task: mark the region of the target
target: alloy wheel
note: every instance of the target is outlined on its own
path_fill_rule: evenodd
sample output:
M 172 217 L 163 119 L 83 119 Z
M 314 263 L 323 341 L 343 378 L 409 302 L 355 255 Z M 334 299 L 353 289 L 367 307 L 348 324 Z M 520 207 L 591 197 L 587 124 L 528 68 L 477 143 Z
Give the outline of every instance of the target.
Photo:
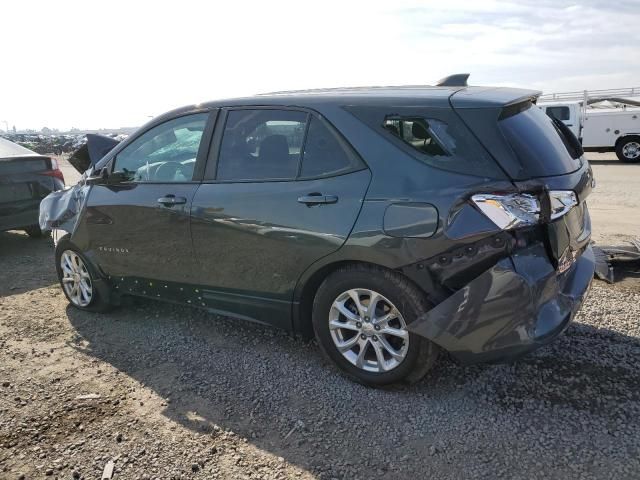
M 342 293 L 334 300 L 329 313 L 329 327 L 332 339 L 337 349 L 350 363 L 363 370 L 370 372 L 380 373 L 389 371 L 397 367 L 406 357 L 409 345 L 409 335 L 404 318 L 392 302 L 377 292 L 367 289 L 352 289 Z
M 66 250 L 61 254 L 60 264 L 62 271 L 62 284 L 71 302 L 75 305 L 81 307 L 85 307 L 89 305 L 92 299 L 92 281 L 88 270 L 81 257 L 76 253 L 70 250 Z
M 635 159 L 640 157 L 640 143 L 632 141 L 625 144 L 622 149 L 623 156 L 629 159 Z

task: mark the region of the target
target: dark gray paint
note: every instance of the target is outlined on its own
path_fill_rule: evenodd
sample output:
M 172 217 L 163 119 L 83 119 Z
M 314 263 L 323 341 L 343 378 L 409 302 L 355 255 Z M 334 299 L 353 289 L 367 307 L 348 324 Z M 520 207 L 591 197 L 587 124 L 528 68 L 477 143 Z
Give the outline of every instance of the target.
M 421 238 L 427 238 L 432 236 L 436 232 L 438 225 L 438 211 L 433 205 L 426 203 L 418 203 L 403 202 L 392 204 L 388 206 L 385 212 L 383 222 L 383 226 L 385 233 L 392 237 Z
M 117 285 L 134 290 L 136 294 L 181 301 L 244 318 L 262 321 L 307 334 L 314 291 L 327 273 L 346 262 L 361 261 L 402 272 L 427 294 L 440 313 L 437 332 L 413 324 L 411 328 L 456 352 L 459 357 L 490 358 L 510 352 L 510 340 L 519 324 L 502 321 L 503 329 L 485 342 L 467 342 L 474 330 L 482 338 L 484 328 L 507 310 L 491 310 L 515 291 L 538 296 L 527 307 L 546 317 L 555 304 L 564 312 L 573 311 L 589 285 L 583 280 L 593 273 L 589 250 L 580 256 L 591 231 L 584 207 L 570 221 L 538 226 L 523 234 L 500 231 L 467 202 L 475 192 L 542 191 L 546 188 L 575 190 L 582 204 L 591 189 L 591 174 L 587 163 L 571 175 L 514 182 L 502 169 L 492 171 L 492 178 L 451 172 L 425 164 L 349 112 L 347 106 L 385 107 L 392 111 L 418 105 L 423 113 L 432 108 L 451 110 L 451 97 L 455 92 L 455 108 L 476 135 L 481 135 L 466 115 L 485 111 L 484 122 L 494 121 L 503 105 L 537 95 L 530 91 L 506 89 L 408 87 L 379 89 L 344 89 L 310 95 L 303 93 L 264 96 L 216 102 L 175 110 L 155 119 L 109 153 L 97 165 L 108 169 L 115 156 L 139 135 L 162 122 L 190 113 L 212 112 L 197 159 L 194 182 L 163 185 L 94 185 L 79 226 L 71 238 Z M 200 184 L 205 172 L 214 172 L 221 127 L 214 122 L 218 108 L 235 106 L 262 106 L 304 109 L 325 119 L 338 130 L 367 164 L 368 169 L 330 178 L 291 182 L 216 182 L 214 177 Z M 552 325 L 537 321 L 538 332 L 521 338 L 527 347 L 560 330 L 566 315 Z M 338 197 L 337 203 L 307 207 L 296 199 L 314 192 Z M 447 317 L 455 308 L 463 309 L 468 328 L 458 342 L 449 334 L 459 327 Z M 574 250 L 579 261 L 563 275 L 555 274 L 557 261 L 567 249 Z M 511 154 L 484 140 L 476 152 L 494 159 L 508 173 L 499 156 Z M 486 303 L 478 316 L 462 304 L 465 290 Z M 185 205 L 168 208 L 157 204 L 157 198 L 172 194 L 186 197 Z M 101 242 L 113 247 L 132 249 L 141 256 L 98 251 Z M 419 204 L 426 215 L 418 223 L 414 210 L 404 207 Z M 558 233 L 554 248 L 550 248 L 550 230 Z M 552 290 L 555 279 L 560 279 L 560 289 Z M 556 303 L 544 301 L 550 291 Z
M 591 246 L 587 248 L 570 271 L 559 276 L 546 259 L 543 245 L 536 245 L 510 258 L 504 259 L 469 283 L 409 326 L 410 331 L 434 341 L 462 363 L 512 359 L 542 345 L 564 330 L 580 306 L 592 280 L 595 262 Z

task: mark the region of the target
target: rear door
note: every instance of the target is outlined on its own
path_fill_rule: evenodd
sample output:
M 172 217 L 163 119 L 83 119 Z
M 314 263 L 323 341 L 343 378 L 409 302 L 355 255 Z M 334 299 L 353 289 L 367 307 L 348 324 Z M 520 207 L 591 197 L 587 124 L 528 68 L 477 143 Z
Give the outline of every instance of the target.
M 203 302 L 215 308 L 242 316 L 287 326 L 293 292 L 298 278 L 310 264 L 340 248 L 348 236 L 358 215 L 370 178 L 370 172 L 350 146 L 328 123 L 311 113 L 297 109 L 243 108 L 224 111 L 224 121 L 216 132 L 204 182 L 197 191 L 192 204 L 192 232 L 200 283 L 207 286 L 203 294 Z
M 204 160 L 208 144 L 204 133 L 213 116 L 206 112 L 180 116 L 154 126 L 129 143 L 114 157 L 111 178 L 121 175 L 123 181 L 93 186 L 90 192 L 83 221 L 74 235 L 74 241 L 93 257 L 105 272 L 122 282 L 127 282 L 134 293 L 151 296 L 164 296 L 172 290 L 165 290 L 152 280 L 186 283 L 193 281 L 193 255 L 189 217 L 190 206 L 199 181 L 195 172 L 197 163 Z

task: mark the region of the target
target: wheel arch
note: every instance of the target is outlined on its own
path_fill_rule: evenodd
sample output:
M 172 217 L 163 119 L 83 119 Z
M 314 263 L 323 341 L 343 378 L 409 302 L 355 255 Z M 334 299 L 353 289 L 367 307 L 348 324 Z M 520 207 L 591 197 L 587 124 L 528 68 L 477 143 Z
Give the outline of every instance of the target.
M 615 143 L 614 148 L 616 148 L 625 141 L 630 138 L 636 138 L 640 139 L 640 132 L 638 133 L 626 133 L 617 138 Z
M 413 284 L 427 296 L 427 292 L 411 278 L 399 269 L 391 267 L 387 265 L 356 259 L 343 259 L 324 263 L 311 271 L 307 270 L 299 281 L 295 289 L 292 316 L 292 325 L 294 333 L 299 334 L 303 337 L 309 339 L 314 337 L 312 322 L 312 310 L 315 297 L 318 289 L 324 280 L 335 271 L 346 266 L 360 265 L 380 268 L 401 276 Z

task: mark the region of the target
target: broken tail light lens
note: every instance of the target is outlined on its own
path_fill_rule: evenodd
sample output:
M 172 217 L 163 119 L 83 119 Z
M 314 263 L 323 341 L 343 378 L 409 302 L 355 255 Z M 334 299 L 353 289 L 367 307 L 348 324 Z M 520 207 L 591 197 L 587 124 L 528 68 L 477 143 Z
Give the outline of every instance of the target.
M 471 200 L 480 210 L 483 213 L 501 229 L 506 230 L 526 226 L 534 225 L 538 223 L 540 218 L 540 202 L 536 196 L 529 194 L 512 193 L 502 194 L 493 193 L 495 194 L 477 194 L 472 196 Z
M 510 193 L 500 194 L 494 193 L 492 194 L 475 194 L 472 198 L 473 203 L 490 219 L 500 228 L 505 230 L 538 224 L 540 220 L 541 208 L 540 202 L 537 196 L 524 193 Z M 550 211 L 549 217 L 551 221 L 555 220 L 565 215 L 574 207 L 578 205 L 576 194 L 572 191 L 558 190 L 553 190 L 548 192 Z
M 560 191 L 549 191 L 550 207 L 550 219 L 554 220 L 561 217 L 567 213 L 578 204 L 576 194 L 572 191 L 566 191 L 562 190 Z

